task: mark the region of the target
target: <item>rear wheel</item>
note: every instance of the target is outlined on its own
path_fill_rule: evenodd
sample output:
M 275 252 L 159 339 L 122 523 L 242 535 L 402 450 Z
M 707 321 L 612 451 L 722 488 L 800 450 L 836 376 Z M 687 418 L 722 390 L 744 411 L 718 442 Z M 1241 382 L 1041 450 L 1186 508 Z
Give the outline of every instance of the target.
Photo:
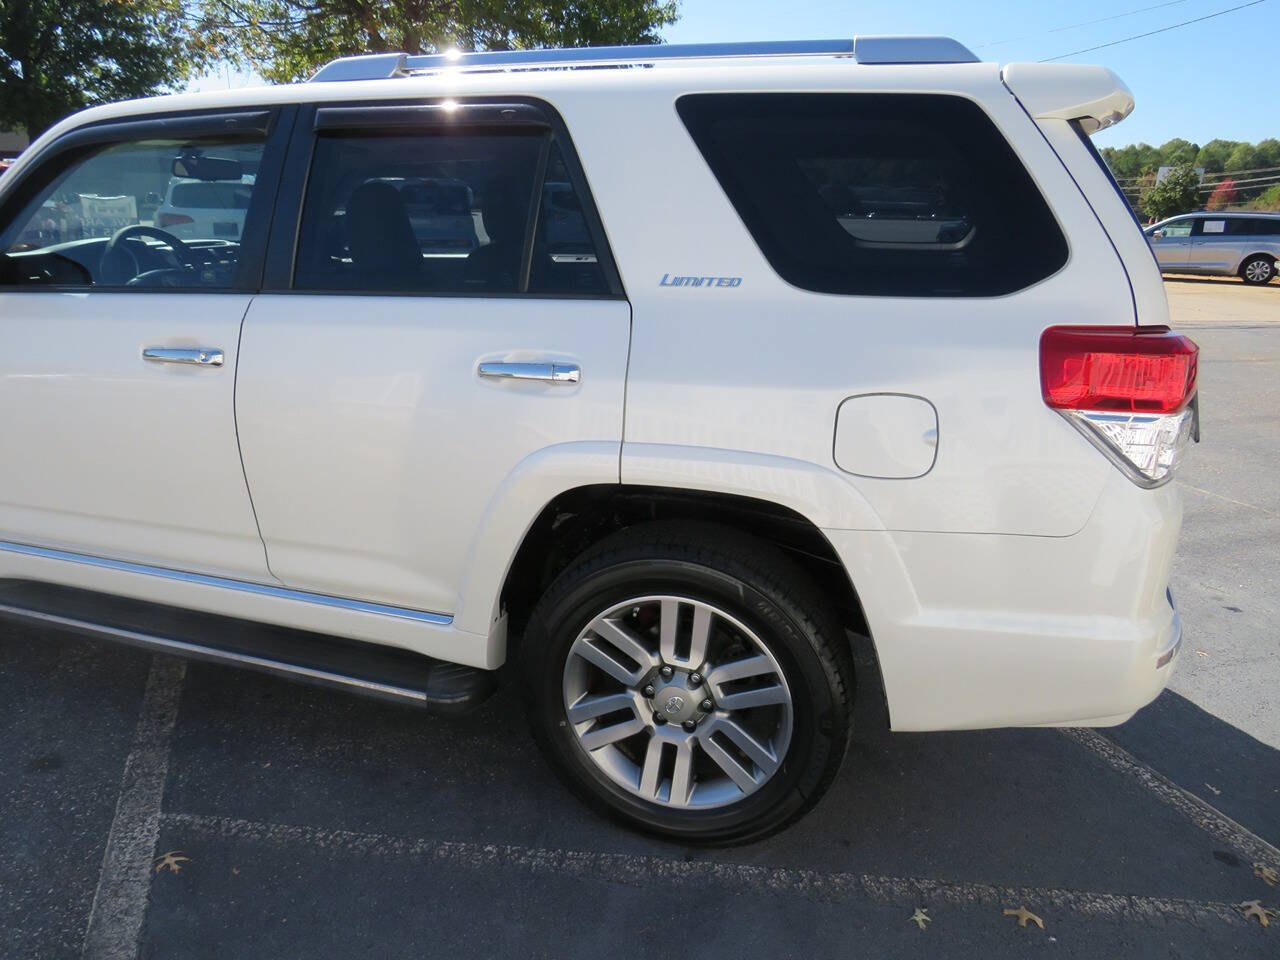
M 525 638 L 524 661 L 534 734 L 562 778 L 589 803 L 642 829 L 691 842 L 726 842 L 757 838 L 782 828 L 814 805 L 833 779 L 848 743 L 853 669 L 841 626 L 826 601 L 801 571 L 773 547 L 729 529 L 704 524 L 664 522 L 624 531 L 598 544 L 556 580 L 535 609 Z
M 1260 285 L 1268 283 L 1276 273 L 1275 262 L 1271 257 L 1263 255 L 1255 255 L 1244 262 L 1240 269 L 1240 275 L 1245 282 L 1249 284 Z

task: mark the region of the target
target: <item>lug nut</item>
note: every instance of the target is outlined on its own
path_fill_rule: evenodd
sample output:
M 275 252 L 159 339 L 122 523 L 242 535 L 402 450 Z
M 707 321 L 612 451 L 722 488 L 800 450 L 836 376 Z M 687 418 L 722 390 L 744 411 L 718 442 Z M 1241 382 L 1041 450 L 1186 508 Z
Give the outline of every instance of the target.
M 682 723 L 683 729 L 687 732 L 692 732 L 696 729 L 697 723 L 692 719 L 687 719 Z
M 659 712 L 655 712 L 653 718 L 656 725 L 660 726 L 667 724 L 667 719 L 665 715 Z
M 702 700 L 699 706 L 703 712 L 708 712 L 713 711 L 714 705 L 711 699 L 707 697 L 707 699 Z
M 702 682 L 703 678 L 700 673 L 695 672 L 690 674 L 689 681 L 692 686 L 699 686 Z
M 673 668 L 668 665 L 662 666 L 660 671 L 661 675 L 664 679 L 670 679 L 673 674 Z
M 655 688 L 652 684 L 648 684 L 642 689 L 642 693 L 645 698 L 653 698 L 656 692 Z

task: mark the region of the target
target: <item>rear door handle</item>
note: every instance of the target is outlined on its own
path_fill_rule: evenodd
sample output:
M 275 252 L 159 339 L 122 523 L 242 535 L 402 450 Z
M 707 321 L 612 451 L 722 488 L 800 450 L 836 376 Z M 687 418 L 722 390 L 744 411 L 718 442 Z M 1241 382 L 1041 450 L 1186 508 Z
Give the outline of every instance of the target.
M 142 354 L 144 359 L 153 362 L 191 364 L 203 366 L 222 366 L 224 362 L 224 355 L 222 349 L 201 347 L 193 348 L 176 348 L 148 347 L 143 349 Z
M 581 373 L 579 364 L 566 362 L 481 362 L 478 368 L 479 377 L 495 379 L 534 380 L 555 383 L 580 383 Z

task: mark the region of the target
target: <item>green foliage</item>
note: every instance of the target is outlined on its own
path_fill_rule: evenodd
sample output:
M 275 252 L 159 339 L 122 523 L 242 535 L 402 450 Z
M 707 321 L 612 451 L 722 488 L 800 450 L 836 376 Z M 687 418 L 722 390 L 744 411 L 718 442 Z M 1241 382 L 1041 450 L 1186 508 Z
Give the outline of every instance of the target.
M 0 128 L 20 127 L 34 138 L 62 116 L 89 105 L 148 95 L 184 85 L 192 71 L 209 60 L 210 50 L 188 33 L 183 0 L 0 0 Z
M 1198 194 L 1199 178 L 1194 168 L 1189 164 L 1183 164 L 1170 171 L 1163 181 L 1152 183 L 1143 189 L 1140 200 L 1141 209 L 1149 216 L 1159 220 L 1198 208 Z
M 1174 139 L 1157 148 L 1145 143 L 1134 144 L 1119 148 L 1103 147 L 1100 152 L 1116 176 L 1122 180 L 1136 179 L 1163 166 L 1189 165 L 1203 168 L 1210 174 L 1280 166 L 1280 140 L 1268 138 L 1255 145 L 1246 142 L 1216 139 L 1200 146 L 1181 139 Z
M 449 49 L 486 50 L 659 42 L 658 29 L 677 20 L 677 0 L 384 0 L 200 0 L 199 30 L 232 62 L 248 65 L 270 81 L 287 82 L 305 79 L 334 57 L 372 52 L 400 51 L 415 54 Z
M 1249 208 L 1259 210 L 1280 212 L 1280 184 L 1274 184 L 1262 193 L 1253 201 L 1249 204 Z

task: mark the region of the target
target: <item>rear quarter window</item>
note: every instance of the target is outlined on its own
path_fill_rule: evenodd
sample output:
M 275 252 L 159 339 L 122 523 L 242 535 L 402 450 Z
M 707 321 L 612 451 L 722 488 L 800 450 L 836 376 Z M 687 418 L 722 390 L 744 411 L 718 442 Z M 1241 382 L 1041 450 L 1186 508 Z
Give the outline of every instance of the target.
M 1026 170 L 987 115 L 972 101 L 949 95 L 879 94 L 701 94 L 682 97 L 676 105 L 694 140 L 758 246 L 782 279 L 802 289 L 835 294 L 916 297 L 982 297 L 1011 293 L 1051 276 L 1067 262 L 1067 240 Z

